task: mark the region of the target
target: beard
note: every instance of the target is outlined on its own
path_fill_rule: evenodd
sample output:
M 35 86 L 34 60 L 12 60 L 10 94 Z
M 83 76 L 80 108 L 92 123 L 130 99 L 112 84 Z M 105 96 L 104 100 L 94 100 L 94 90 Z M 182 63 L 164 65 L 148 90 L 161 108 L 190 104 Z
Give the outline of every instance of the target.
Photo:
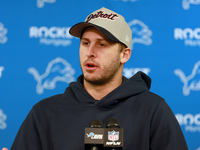
M 109 60 L 109 62 L 103 69 L 99 70 L 101 71 L 97 74 L 98 73 L 91 75 L 86 75 L 91 72 L 84 73 L 83 71 L 83 68 L 81 67 L 83 73 L 84 79 L 87 82 L 94 85 L 102 85 L 110 83 L 112 80 L 113 82 L 113 80 L 119 69 L 122 64 L 120 62 L 120 58 L 118 55 L 118 57 L 112 60 Z M 90 73 L 92 74 L 92 72 Z

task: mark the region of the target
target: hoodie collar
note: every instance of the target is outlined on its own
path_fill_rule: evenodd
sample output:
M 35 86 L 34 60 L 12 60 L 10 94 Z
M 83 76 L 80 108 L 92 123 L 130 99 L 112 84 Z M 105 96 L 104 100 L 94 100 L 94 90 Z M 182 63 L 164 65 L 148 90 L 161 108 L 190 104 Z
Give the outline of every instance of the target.
M 97 101 L 84 89 L 83 84 L 83 75 L 79 76 L 77 80 L 77 82 L 74 82 L 70 83 L 69 88 L 66 89 L 66 93 L 70 88 L 71 94 L 69 95 L 73 95 L 75 102 L 76 100 L 79 104 L 80 103 L 88 105 L 95 105 L 99 107 L 111 107 L 129 98 L 129 97 L 137 95 L 145 91 L 147 91 L 150 89 L 151 83 L 151 79 L 147 75 L 142 72 L 137 72 L 136 74 L 129 79 L 123 76 L 123 83 L 118 87 L 100 100 L 98 101 Z

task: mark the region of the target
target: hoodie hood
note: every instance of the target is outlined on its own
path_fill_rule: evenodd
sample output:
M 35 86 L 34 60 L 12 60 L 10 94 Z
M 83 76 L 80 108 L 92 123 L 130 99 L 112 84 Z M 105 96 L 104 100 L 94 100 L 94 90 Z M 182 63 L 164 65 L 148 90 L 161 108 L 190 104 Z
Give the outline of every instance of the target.
M 100 100 L 96 100 L 84 89 L 83 84 L 83 75 L 79 76 L 77 80 L 77 82 L 74 82 L 70 83 L 69 87 L 66 89 L 65 94 L 70 95 L 70 96 L 74 98 L 72 99 L 78 103 L 86 105 L 93 105 L 99 107 L 112 107 L 126 100 L 128 100 L 129 97 L 135 96 L 145 91 L 147 91 L 150 89 L 151 83 L 151 79 L 147 75 L 142 72 L 137 72 L 136 74 L 129 79 L 123 76 L 123 83 L 118 87 Z

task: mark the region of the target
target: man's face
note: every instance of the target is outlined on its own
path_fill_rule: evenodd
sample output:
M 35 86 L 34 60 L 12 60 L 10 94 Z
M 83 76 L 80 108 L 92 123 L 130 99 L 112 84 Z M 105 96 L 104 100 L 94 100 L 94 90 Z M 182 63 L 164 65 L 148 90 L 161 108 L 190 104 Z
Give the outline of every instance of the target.
M 123 67 L 121 67 L 120 56 L 121 53 L 120 50 L 121 47 L 119 43 L 116 43 L 109 40 L 103 35 L 100 31 L 93 27 L 89 27 L 91 28 L 86 29 L 83 34 L 80 43 L 80 63 L 81 67 L 84 77 L 84 81 L 88 82 L 89 83 L 97 85 L 101 85 L 109 82 L 113 80 L 118 75 L 122 72 Z

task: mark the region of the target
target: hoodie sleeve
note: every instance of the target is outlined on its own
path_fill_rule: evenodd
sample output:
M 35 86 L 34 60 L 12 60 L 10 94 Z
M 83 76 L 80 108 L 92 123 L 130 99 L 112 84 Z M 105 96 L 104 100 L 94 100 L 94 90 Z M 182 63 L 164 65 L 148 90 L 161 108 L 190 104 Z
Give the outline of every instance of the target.
M 172 111 L 165 101 L 162 101 L 158 106 L 154 114 L 151 124 L 151 132 L 150 149 L 153 150 L 188 150 L 188 148 L 183 134 L 178 122 L 175 117 Z
M 33 108 L 29 113 L 28 115 L 22 124 L 18 132 L 12 145 L 11 150 L 42 150 L 40 139 L 40 138 L 37 125 L 36 114 Z

